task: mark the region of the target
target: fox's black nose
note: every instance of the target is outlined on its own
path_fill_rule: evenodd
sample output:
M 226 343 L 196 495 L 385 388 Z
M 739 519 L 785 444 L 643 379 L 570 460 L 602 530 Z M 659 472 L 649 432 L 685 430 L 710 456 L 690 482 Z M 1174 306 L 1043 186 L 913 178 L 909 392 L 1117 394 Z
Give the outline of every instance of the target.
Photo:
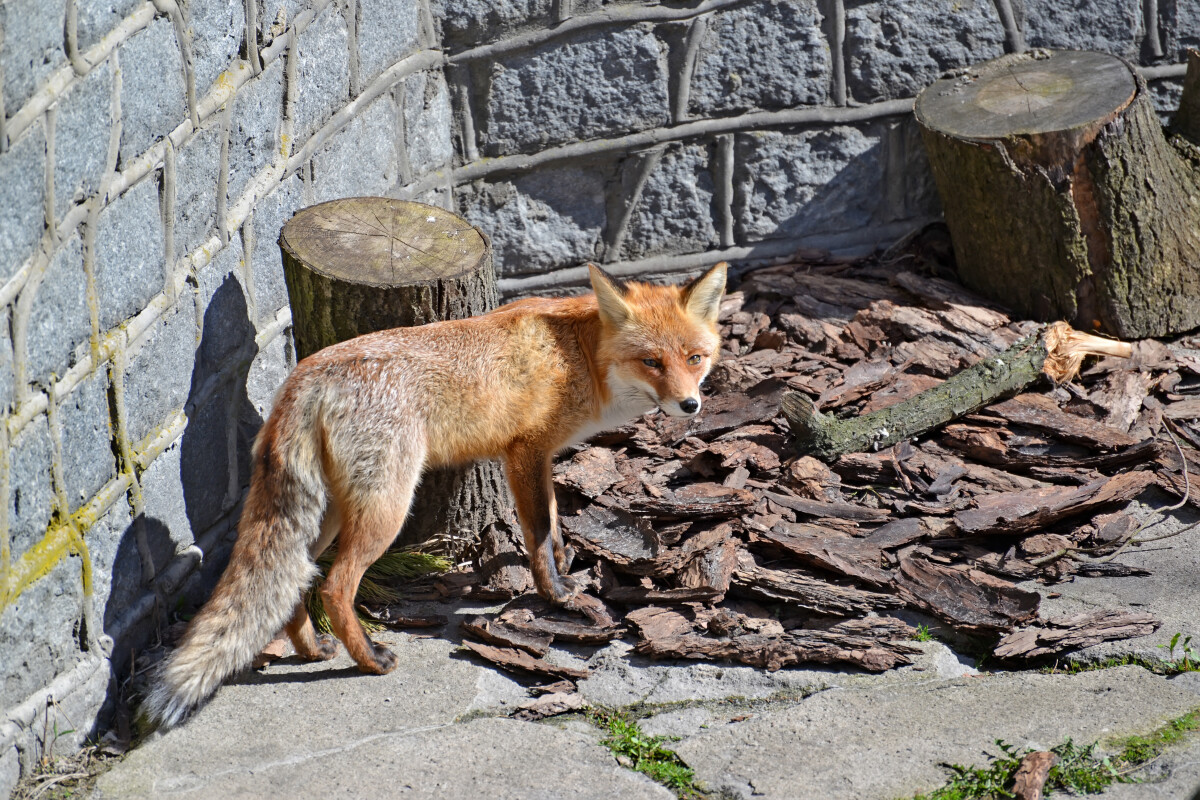
M 679 405 L 682 411 L 689 414 L 695 413 L 699 407 L 699 402 L 694 398 L 687 398 L 679 402 Z

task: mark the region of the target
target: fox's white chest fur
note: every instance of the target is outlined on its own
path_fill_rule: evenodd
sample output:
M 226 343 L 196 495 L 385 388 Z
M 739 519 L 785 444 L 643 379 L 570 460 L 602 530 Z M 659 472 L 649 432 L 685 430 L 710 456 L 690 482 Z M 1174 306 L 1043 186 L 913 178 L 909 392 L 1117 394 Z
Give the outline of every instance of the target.
M 600 418 L 590 421 L 573 433 L 566 445 L 584 441 L 597 433 L 622 426 L 656 409 L 656 404 L 645 392 L 633 387 L 614 387 L 616 390 L 610 403 L 603 408 Z

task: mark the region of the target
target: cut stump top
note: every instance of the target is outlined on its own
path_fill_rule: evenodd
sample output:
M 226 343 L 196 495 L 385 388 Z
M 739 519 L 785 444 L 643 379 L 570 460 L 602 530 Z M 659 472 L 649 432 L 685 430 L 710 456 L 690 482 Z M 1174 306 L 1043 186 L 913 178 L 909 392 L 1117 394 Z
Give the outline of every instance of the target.
M 301 210 L 284 226 L 280 236 L 280 245 L 313 272 L 340 281 L 382 287 L 427 283 L 459 277 L 474 269 L 487 254 L 488 243 L 482 234 L 458 216 L 441 208 L 412 201 L 375 197 L 341 198 Z
M 928 128 L 958 139 L 997 139 L 1009 136 L 1045 134 L 1091 126 L 1110 119 L 1124 110 L 1136 96 L 1137 82 L 1129 66 L 1120 58 L 1104 53 L 1085 51 L 1049 51 L 1041 50 L 1002 58 L 969 69 L 965 73 L 940 79 L 922 92 L 917 99 L 914 110 L 919 121 Z

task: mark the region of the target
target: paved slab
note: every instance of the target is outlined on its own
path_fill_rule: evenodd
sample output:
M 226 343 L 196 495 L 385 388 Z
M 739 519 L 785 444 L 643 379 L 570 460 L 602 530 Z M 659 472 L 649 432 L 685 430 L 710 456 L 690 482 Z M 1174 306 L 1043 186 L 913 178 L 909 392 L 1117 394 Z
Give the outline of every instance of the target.
M 502 675 L 451 654 L 453 643 L 442 639 L 419 639 L 396 633 L 376 637 L 393 648 L 401 661 L 396 671 L 384 677 L 360 675 L 346 655 L 322 664 L 281 663 L 228 684 L 188 723 L 145 742 L 98 781 L 95 798 L 212 798 L 317 797 L 378 798 L 382 793 L 407 797 L 580 798 L 671 798 L 673 794 L 641 775 L 620 767 L 590 726 L 566 726 L 477 717 L 481 714 L 505 714 L 510 704 L 526 698 L 525 689 Z
M 1074 675 L 1010 674 L 961 678 L 897 681 L 872 686 L 870 682 L 820 692 L 791 707 L 704 729 L 678 743 L 676 750 L 710 787 L 735 797 L 760 797 L 796 800 L 888 800 L 934 789 L 946 781 L 939 763 L 983 763 L 998 737 L 1018 747 L 1049 747 L 1069 736 L 1081 742 L 1119 734 L 1144 732 L 1197 706 L 1196 695 L 1140 668 L 1126 667 Z
M 632 653 L 629 644 L 617 641 L 603 650 L 552 650 L 554 661 L 588 663 L 594 673 L 579 688 L 592 705 L 636 710 L 647 733 L 683 737 L 672 745 L 716 796 L 835 800 L 895 800 L 942 785 L 947 777 L 941 763 L 983 764 L 997 737 L 1016 745 L 1049 747 L 1068 737 L 1083 742 L 1151 730 L 1163 721 L 1200 706 L 1200 674 L 1163 678 L 1134 666 L 1069 675 L 976 673 L 971 662 L 939 642 L 925 642 L 913 665 L 879 675 L 832 669 L 787 669 L 771 673 L 747 667 L 695 662 L 650 662 Z M 620 765 L 599 742 L 600 732 L 578 716 L 530 724 L 507 717 L 527 697 L 525 686 L 457 651 L 457 616 L 479 613 L 480 607 L 412 608 L 413 613 L 450 613 L 451 623 L 431 637 L 382 633 L 401 663 L 390 676 L 361 676 L 344 654 L 328 664 L 302 664 L 287 660 L 233 680 L 186 725 L 148 740 L 99 780 L 95 798 L 377 797 L 381 791 L 408 797 L 585 798 L 670 798 L 672 793 Z M 1196 736 L 1158 761 L 1148 774 L 1155 782 L 1114 788 L 1105 800 L 1154 800 L 1186 796 L 1200 780 Z

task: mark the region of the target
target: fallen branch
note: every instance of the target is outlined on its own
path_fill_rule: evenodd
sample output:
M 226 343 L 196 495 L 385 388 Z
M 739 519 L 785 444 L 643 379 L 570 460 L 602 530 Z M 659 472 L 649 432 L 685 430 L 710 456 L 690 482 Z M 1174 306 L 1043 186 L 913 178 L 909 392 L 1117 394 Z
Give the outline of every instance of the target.
M 1023 389 L 1044 375 L 1056 383 L 1065 383 L 1076 375 L 1083 358 L 1088 355 L 1110 355 L 1128 358 L 1132 353 L 1132 345 L 1079 332 L 1060 322 L 1042 328 L 1036 333 L 1020 340 L 1002 353 L 985 359 L 951 377 L 941 384 L 895 405 L 856 418 L 840 419 L 821 413 L 807 396 L 797 392 L 787 392 L 782 398 L 782 409 L 795 438 L 798 451 L 830 462 L 845 453 L 881 450 L 931 430 Z

